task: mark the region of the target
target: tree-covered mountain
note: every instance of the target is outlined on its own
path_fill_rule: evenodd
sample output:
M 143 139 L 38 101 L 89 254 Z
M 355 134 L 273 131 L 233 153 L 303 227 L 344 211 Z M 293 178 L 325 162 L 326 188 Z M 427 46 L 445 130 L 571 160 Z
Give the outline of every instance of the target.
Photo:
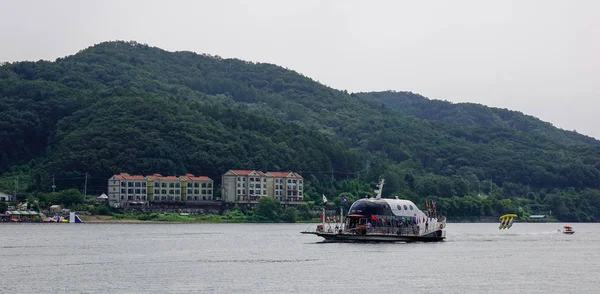
M 380 92 L 354 93 L 358 96 L 381 103 L 405 114 L 417 117 L 421 119 L 440 121 L 456 126 L 481 129 L 490 127 L 522 132 L 530 136 L 540 136 L 561 144 L 578 144 L 585 143 L 600 147 L 600 141 L 573 131 L 565 131 L 557 128 L 548 122 L 544 122 L 534 117 L 519 112 L 506 109 L 494 108 L 474 103 L 452 103 L 447 101 L 435 100 L 410 92 L 384 91 Z
M 105 42 L 52 62 L 45 61 L 8 63 L 0 66 L 0 180 L 0 190 L 12 191 L 13 178 L 29 179 L 25 192 L 50 191 L 53 176 L 60 181 L 59 188 L 83 188 L 83 175 L 89 174 L 88 193 L 105 192 L 107 177 L 118 172 L 178 174 L 190 173 L 206 175 L 219 182 L 221 174 L 230 169 L 295 170 L 307 179 L 307 198 L 319 201 L 319 194 L 337 195 L 344 192 L 352 200 L 372 192 L 371 184 L 384 175 L 387 182 L 385 195 L 396 194 L 418 201 L 433 197 L 449 215 L 459 217 L 494 215 L 505 212 L 544 212 L 551 210 L 563 220 L 600 220 L 600 143 L 591 138 L 557 129 L 549 124 L 519 113 L 472 104 L 466 105 L 432 101 L 413 94 L 391 92 L 350 94 L 327 87 L 297 73 L 271 64 L 255 63 L 187 52 L 170 52 L 134 42 Z

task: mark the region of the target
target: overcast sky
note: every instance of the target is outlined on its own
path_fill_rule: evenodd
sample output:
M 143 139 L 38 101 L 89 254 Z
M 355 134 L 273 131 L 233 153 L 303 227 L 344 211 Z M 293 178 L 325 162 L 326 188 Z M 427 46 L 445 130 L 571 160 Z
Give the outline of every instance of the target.
M 470 1 L 281 1 L 164 1 L 144 0 L 60 1 L 0 0 L 0 61 L 51 60 L 69 55 L 94 44 L 110 40 L 133 40 L 172 51 L 186 50 L 254 61 L 274 63 L 297 71 L 334 88 L 357 92 L 389 89 L 415 92 L 431 98 L 460 102 L 472 102 L 521 111 L 552 123 L 561 128 L 600 138 L 600 120 L 595 117 L 600 111 L 600 1 L 539 0 L 493 1 L 476 0 Z

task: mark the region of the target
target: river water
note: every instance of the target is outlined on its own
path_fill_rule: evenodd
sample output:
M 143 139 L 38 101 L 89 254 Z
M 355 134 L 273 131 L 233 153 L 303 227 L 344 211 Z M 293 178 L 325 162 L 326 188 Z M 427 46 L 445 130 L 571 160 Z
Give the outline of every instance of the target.
M 509 230 L 499 231 L 496 224 L 448 224 L 447 241 L 442 243 L 384 244 L 320 243 L 320 237 L 298 234 L 308 228 L 309 224 L 0 224 L 0 293 L 257 293 L 529 293 L 600 293 L 600 224 L 574 224 L 575 235 L 565 235 L 556 231 L 562 224 L 537 224 L 517 223 Z

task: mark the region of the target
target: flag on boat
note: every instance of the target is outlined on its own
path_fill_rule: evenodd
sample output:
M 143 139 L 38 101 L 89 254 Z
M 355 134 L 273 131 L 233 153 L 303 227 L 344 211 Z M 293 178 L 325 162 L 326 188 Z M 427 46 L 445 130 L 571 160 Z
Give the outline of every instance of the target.
M 371 217 L 372 220 L 377 221 L 378 220 L 377 216 L 373 215 Z
M 327 199 L 325 195 L 323 194 L 322 196 L 324 204 L 325 203 L 327 202 Z
M 348 199 L 344 196 L 346 195 L 341 194 L 343 195 L 341 197 L 344 203 L 348 202 Z

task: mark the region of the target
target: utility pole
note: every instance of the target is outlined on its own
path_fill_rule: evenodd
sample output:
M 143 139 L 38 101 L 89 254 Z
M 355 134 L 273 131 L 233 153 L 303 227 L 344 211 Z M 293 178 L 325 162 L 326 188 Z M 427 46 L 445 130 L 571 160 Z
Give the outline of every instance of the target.
M 334 172 L 333 168 L 332 167 L 331 174 L 331 183 L 333 186 L 334 178 L 333 172 Z
M 55 181 L 55 176 L 53 174 L 52 188 L 54 194 L 56 188 Z
M 84 192 L 84 201 L 85 201 L 87 197 L 86 198 L 87 194 L 87 183 L 88 175 L 86 171 L 85 177 Z
M 14 191 L 14 196 L 15 200 L 17 198 L 18 186 L 18 178 L 19 177 L 15 178 Z

